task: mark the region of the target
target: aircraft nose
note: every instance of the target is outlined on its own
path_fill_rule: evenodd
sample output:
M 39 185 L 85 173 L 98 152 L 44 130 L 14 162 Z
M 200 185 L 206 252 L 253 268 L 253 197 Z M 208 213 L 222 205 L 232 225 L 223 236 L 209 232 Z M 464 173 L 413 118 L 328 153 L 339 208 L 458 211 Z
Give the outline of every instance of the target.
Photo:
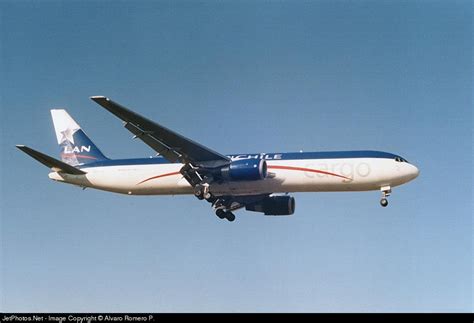
M 415 165 L 409 164 L 410 165 L 409 174 L 410 180 L 415 179 L 419 174 L 419 170 Z

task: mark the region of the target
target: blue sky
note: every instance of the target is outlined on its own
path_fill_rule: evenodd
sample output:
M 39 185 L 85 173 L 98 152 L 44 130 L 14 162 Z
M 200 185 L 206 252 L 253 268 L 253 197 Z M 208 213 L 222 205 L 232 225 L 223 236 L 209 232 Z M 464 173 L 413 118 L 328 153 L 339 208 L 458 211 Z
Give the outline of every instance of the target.
M 163 312 L 393 312 L 473 311 L 472 142 L 472 4 L 468 1 L 228 1 L 224 2 L 152 1 L 1 1 L 0 5 L 1 85 L 1 307 L 1 311 L 52 312 L 100 311 Z M 265 217 L 255 213 L 238 212 L 236 223 L 219 221 L 208 206 L 191 196 L 159 197 L 129 197 L 53 183 L 47 177 L 48 170 L 17 150 L 14 144 L 25 144 L 56 157 L 58 151 L 48 109 L 62 107 L 67 109 L 108 157 L 115 158 L 150 156 L 153 152 L 144 144 L 133 140 L 120 122 L 87 98 L 93 95 L 105 95 L 221 153 L 374 149 L 398 153 L 419 167 L 422 174 L 414 181 L 393 191 L 388 209 L 379 207 L 379 192 L 296 194 L 296 215 L 289 217 Z

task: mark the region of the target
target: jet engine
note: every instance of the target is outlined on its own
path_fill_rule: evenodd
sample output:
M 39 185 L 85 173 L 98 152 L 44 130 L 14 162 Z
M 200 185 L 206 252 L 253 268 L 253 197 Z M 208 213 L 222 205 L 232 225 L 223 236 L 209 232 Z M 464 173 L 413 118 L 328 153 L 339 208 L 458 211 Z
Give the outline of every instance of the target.
M 232 161 L 229 165 L 225 167 L 220 170 L 222 178 L 225 180 L 241 181 L 245 181 L 260 180 L 265 179 L 267 175 L 267 165 L 265 160 L 261 159 L 244 159 L 240 160 L 236 160 Z
M 256 203 L 247 205 L 246 210 L 250 211 L 261 212 L 267 215 L 290 215 L 294 213 L 295 209 L 295 201 L 294 197 L 288 196 L 270 196 Z

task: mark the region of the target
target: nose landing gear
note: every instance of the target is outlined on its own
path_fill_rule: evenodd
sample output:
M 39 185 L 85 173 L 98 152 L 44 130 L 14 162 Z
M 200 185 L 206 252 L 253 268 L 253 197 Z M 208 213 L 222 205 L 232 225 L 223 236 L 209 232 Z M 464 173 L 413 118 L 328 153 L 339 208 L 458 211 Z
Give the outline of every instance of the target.
M 383 186 L 385 187 L 381 187 L 382 197 L 380 201 L 380 205 L 383 207 L 389 206 L 388 205 L 388 201 L 387 197 L 391 194 L 391 187 L 389 186 Z

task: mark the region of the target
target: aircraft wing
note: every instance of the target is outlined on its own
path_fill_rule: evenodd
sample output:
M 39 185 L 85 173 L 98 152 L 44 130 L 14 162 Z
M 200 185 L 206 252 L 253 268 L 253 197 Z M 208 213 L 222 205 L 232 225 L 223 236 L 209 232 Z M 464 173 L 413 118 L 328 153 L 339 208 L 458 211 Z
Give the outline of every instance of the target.
M 103 96 L 93 96 L 91 99 L 119 118 L 124 121 L 124 127 L 134 134 L 134 137 L 140 139 L 165 158 L 171 162 L 179 161 L 184 164 L 190 163 L 195 166 L 218 167 L 230 163 L 230 158 L 220 154 L 173 131 L 134 112 Z

